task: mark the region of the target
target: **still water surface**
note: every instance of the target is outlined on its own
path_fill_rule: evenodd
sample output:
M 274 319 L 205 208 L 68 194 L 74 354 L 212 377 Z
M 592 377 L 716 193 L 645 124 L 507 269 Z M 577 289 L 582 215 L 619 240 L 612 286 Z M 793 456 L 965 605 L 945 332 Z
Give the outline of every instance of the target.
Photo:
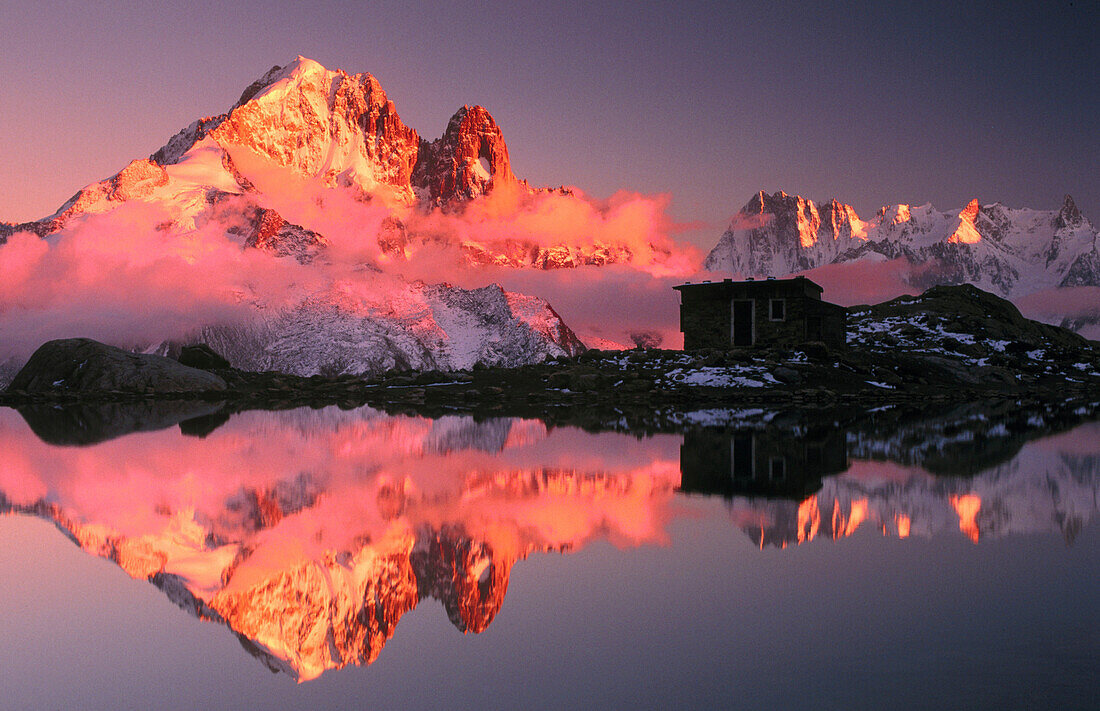
M 0 552 L 1 707 L 6 708 L 660 708 L 1093 708 L 1100 679 L 1100 539 L 1095 522 L 1100 499 L 1100 424 L 1054 427 L 1035 414 L 1009 421 L 974 411 L 928 421 L 805 422 L 766 413 L 739 413 L 722 424 L 645 437 L 548 427 L 536 420 L 407 417 L 331 408 L 216 416 L 200 413 L 20 413 L 0 409 Z

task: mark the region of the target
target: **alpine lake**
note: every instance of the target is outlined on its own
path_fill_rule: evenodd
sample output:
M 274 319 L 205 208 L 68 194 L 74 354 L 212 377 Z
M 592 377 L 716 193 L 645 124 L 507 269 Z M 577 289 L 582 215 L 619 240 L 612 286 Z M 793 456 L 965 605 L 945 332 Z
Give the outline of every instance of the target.
M 710 407 L 639 428 L 626 419 L 576 426 L 549 418 L 383 411 L 372 406 L 245 409 L 227 414 L 203 400 L 0 407 L 0 628 L 4 629 L 0 706 L 13 709 L 405 708 L 1094 709 L 1100 677 L 1100 402 L 1022 403 L 997 402 L 866 407 Z

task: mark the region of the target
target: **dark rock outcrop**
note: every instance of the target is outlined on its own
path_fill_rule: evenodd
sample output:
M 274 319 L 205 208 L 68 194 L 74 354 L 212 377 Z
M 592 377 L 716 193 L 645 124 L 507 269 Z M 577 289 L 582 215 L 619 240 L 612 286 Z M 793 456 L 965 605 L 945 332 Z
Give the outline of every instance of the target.
M 1081 225 L 1083 221 L 1082 215 L 1071 196 L 1067 193 L 1064 197 L 1064 203 L 1055 220 L 1055 224 L 1056 228 L 1075 227 Z
M 870 307 L 870 314 L 879 320 L 894 317 L 909 317 L 920 313 L 938 317 L 953 331 L 989 339 L 1000 339 L 1030 344 L 1075 349 L 1085 348 L 1088 344 L 1085 338 L 1067 329 L 1031 320 L 1022 316 L 1016 306 L 1007 300 L 968 284 L 953 286 L 936 286 L 917 297 L 904 296 Z M 852 307 L 856 311 L 862 307 Z
M 202 370 L 210 370 L 227 369 L 231 367 L 230 362 L 204 343 L 182 346 L 178 362 L 183 365 Z
M 57 392 L 85 393 L 111 391 L 134 393 L 172 393 L 218 391 L 226 389 L 226 382 L 214 374 L 188 367 L 166 357 L 147 354 L 136 354 L 86 338 L 52 340 L 39 347 L 9 385 L 8 390 L 32 393 Z

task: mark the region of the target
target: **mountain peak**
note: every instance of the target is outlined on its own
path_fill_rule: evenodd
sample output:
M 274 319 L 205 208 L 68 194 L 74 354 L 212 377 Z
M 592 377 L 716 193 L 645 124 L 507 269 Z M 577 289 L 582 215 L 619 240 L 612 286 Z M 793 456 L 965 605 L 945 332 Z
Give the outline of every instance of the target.
M 322 65 L 316 61 L 299 54 L 285 67 L 290 70 L 305 72 L 316 71 L 329 71 Z
M 480 105 L 464 105 L 452 116 L 443 137 L 430 143 L 422 142 L 412 184 L 427 192 L 430 203 L 437 205 L 468 200 L 491 191 L 514 186 L 517 181 L 511 169 L 507 147 L 500 129 L 489 112 Z
M 1076 226 L 1081 225 L 1084 219 L 1071 196 L 1067 193 L 1064 197 L 1064 202 L 1055 220 L 1055 224 L 1057 228 L 1063 228 L 1069 226 Z
M 295 59 L 283 66 L 272 76 L 274 69 L 265 74 L 265 77 L 271 77 L 271 83 L 284 78 L 302 77 L 310 75 L 322 74 L 326 74 L 330 72 L 326 67 L 315 61 L 298 54 Z
M 912 216 L 911 205 L 904 203 L 899 203 L 881 207 L 876 214 L 881 224 L 897 225 L 912 220 Z
M 321 64 L 313 60 L 298 55 L 294 60 L 284 65 L 275 65 L 262 76 L 246 88 L 233 108 L 241 106 L 254 98 L 263 90 L 282 80 L 300 78 L 309 75 L 325 74 L 329 71 Z
M 421 195 L 430 205 L 458 204 L 488 193 L 521 185 L 513 173 L 501 130 L 489 112 L 481 105 L 464 105 L 452 115 L 443 137 L 428 143 L 404 124 L 377 79 L 367 72 L 350 75 L 341 70 L 330 70 L 317 62 L 300 55 L 284 66 L 276 65 L 248 87 L 228 113 L 200 121 L 181 132 L 152 157 L 160 166 L 178 161 L 184 152 L 209 134 L 221 145 L 242 145 L 304 175 L 321 177 L 328 183 L 356 187 L 369 195 L 382 191 L 402 203 L 412 203 Z
M 761 190 L 752 196 L 746 205 L 741 209 L 740 214 L 745 215 L 777 214 L 793 210 L 812 209 L 817 212 L 813 202 L 798 195 L 790 195 L 783 191 L 778 191 L 770 195 L 765 190 Z
M 980 204 L 977 198 L 973 198 L 961 212 L 959 216 L 960 218 L 972 223 L 976 218 L 980 209 Z
M 741 209 L 738 214 L 741 215 L 758 215 L 763 214 L 765 202 L 768 197 L 764 190 L 758 190 Z
M 948 237 L 947 242 L 954 244 L 974 244 L 982 241 L 982 236 L 975 225 L 980 209 L 979 201 L 975 197 L 959 213 L 959 222 L 952 234 Z

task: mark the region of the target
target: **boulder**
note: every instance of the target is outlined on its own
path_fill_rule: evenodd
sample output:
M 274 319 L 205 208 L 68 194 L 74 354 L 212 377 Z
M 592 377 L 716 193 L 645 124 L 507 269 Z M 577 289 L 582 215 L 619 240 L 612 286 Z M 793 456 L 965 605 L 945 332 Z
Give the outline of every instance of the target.
M 136 354 L 86 338 L 52 340 L 39 347 L 9 385 L 8 391 L 22 391 L 30 393 L 90 393 L 110 391 L 133 393 L 170 393 L 216 391 L 226 390 L 226 382 L 217 375 L 186 366 L 170 358 L 147 354 Z

